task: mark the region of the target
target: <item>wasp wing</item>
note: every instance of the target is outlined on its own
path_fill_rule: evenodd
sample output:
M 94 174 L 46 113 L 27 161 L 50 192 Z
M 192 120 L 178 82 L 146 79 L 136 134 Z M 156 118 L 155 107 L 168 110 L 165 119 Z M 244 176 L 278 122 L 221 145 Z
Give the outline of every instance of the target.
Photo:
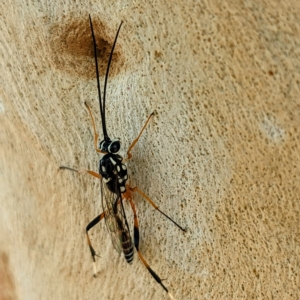
M 122 198 L 119 185 L 117 175 L 109 183 L 112 188 L 116 193 L 112 192 L 107 186 L 103 179 L 101 179 L 101 199 L 102 203 L 103 211 L 105 211 L 105 221 L 107 229 L 110 234 L 113 246 L 119 253 L 124 252 L 126 259 L 128 260 L 126 255 L 128 255 L 129 251 L 132 247 L 132 241 L 126 216 L 125 211 L 123 205 Z

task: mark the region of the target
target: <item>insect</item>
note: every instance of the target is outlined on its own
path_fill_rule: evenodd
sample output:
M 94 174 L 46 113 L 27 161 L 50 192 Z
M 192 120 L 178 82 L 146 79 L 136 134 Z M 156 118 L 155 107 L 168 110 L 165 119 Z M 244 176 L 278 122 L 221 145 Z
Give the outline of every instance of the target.
M 98 173 L 90 170 L 78 170 L 61 165 L 60 169 L 65 169 L 81 173 L 85 172 L 99 179 L 101 190 L 101 199 L 103 212 L 88 224 L 86 228 L 86 235 L 93 262 L 94 276 L 96 276 L 96 261 L 95 257 L 98 256 L 92 245 L 89 235 L 89 230 L 97 224 L 104 218 L 106 226 L 111 236 L 112 243 L 114 247 L 119 253 L 123 252 L 128 263 L 132 262 L 134 254 L 134 247 L 135 247 L 139 257 L 152 276 L 170 296 L 170 298 L 174 299 L 160 278 L 149 265 L 142 255 L 139 249 L 139 224 L 135 206 L 131 195 L 136 192 L 144 198 L 158 211 L 172 222 L 183 231 L 186 231 L 171 218 L 159 209 L 155 203 L 137 187 L 132 187 L 127 184 L 128 176 L 125 162 L 132 158 L 131 151 L 139 139 L 154 113 L 149 116 L 138 136 L 132 143 L 127 152 L 127 158 L 121 157 L 118 153 L 121 147 L 120 139 L 111 139 L 107 133 L 105 113 L 106 91 L 109 72 L 113 54 L 122 23 L 119 25 L 109 57 L 104 82 L 103 98 L 101 92 L 98 66 L 97 51 L 97 46 L 90 14 L 89 19 L 93 43 L 93 49 L 94 53 L 98 95 L 100 110 L 100 115 L 102 123 L 103 138 L 97 147 L 98 136 L 94 119 L 91 109 L 86 102 L 85 105 L 91 118 L 94 135 L 94 145 L 96 152 L 100 153 L 104 155 L 99 162 L 99 169 Z M 129 201 L 134 217 L 134 239 L 132 240 L 123 204 L 125 200 Z

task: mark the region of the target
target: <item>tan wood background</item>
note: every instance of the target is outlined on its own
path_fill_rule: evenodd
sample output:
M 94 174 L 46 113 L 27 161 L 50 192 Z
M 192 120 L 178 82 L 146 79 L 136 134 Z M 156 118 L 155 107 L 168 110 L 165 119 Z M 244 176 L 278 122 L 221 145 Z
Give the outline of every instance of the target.
M 97 170 L 100 156 L 94 152 L 91 124 L 83 102 L 88 101 L 94 111 L 101 135 L 88 15 L 92 13 L 98 44 L 102 75 L 105 67 L 107 55 L 120 21 L 124 21 L 113 62 L 107 95 L 107 118 L 109 135 L 122 139 L 124 153 L 152 110 L 156 114 L 133 152 L 134 156 L 128 165 L 131 185 L 138 186 L 158 204 L 160 208 L 189 230 L 185 235 L 156 212 L 139 196 L 134 197 L 140 219 L 141 251 L 177 300 L 212 299 L 300 299 L 300 165 L 299 161 L 300 103 L 300 1 L 133 1 L 12 1 L 0 3 L 0 195 L 1 199 L 0 232 L 0 299 L 92 299 L 168 299 L 167 295 L 149 274 L 137 256 L 131 266 L 114 250 L 103 223 L 93 230 L 92 237 L 99 255 L 97 263 L 99 275 L 93 279 L 90 254 L 85 239 L 85 227 L 101 210 L 99 185 L 96 179 L 66 171 L 57 171 L 60 165 Z M 128 219 L 133 223 L 128 203 Z

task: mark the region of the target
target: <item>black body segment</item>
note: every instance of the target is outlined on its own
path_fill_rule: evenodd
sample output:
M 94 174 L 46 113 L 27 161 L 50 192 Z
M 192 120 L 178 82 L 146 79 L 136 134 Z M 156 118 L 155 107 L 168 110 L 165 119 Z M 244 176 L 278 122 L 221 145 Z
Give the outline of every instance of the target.
M 119 192 L 117 190 L 119 189 L 121 193 L 125 192 L 126 188 L 126 182 L 128 179 L 127 169 L 126 165 L 122 163 L 122 159 L 123 159 L 120 155 L 109 153 L 105 155 L 104 155 L 102 159 L 100 160 L 99 165 L 99 174 L 101 174 L 108 187 L 111 192 L 115 193 Z M 114 180 L 118 180 L 118 184 L 115 183 Z
M 129 233 L 125 231 L 123 231 L 122 234 L 122 240 L 121 238 L 123 252 L 126 260 L 128 263 L 132 263 L 134 255 L 134 251 L 132 243 L 132 241 L 131 237 Z

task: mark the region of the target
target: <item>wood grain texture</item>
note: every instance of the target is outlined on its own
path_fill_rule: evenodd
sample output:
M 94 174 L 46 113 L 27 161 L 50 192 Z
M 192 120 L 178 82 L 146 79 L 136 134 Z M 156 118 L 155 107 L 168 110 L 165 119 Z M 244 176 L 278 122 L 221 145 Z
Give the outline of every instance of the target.
M 98 181 L 88 176 L 58 170 L 60 165 L 97 170 L 99 158 L 93 148 L 92 127 L 83 102 L 88 101 L 96 115 L 96 121 L 101 135 L 88 15 L 93 14 L 102 75 L 109 49 L 121 19 L 124 23 L 119 37 L 108 86 L 107 101 L 107 126 L 109 135 L 121 138 L 124 153 L 152 111 L 156 113 L 133 152 L 133 158 L 128 165 L 131 184 L 136 185 L 156 202 L 162 210 L 189 229 L 185 235 L 157 213 L 139 196 L 134 197 L 140 221 L 141 239 L 140 250 L 177 300 L 212 299 L 300 299 L 300 247 L 300 160 L 300 1 L 176 1 L 88 1 L 83 4 L 78 1 L 29 1 L 0 4 L 0 144 L 0 191 L 1 203 L 0 226 L 0 299 L 148 299 L 167 299 L 166 294 L 149 274 L 137 256 L 131 266 L 113 248 L 103 223 L 92 231 L 91 237 L 100 256 L 97 263 L 99 274 L 95 280 L 92 276 L 92 264 L 85 238 L 85 227 L 101 210 Z M 126 204 L 129 221 L 133 224 L 130 206 Z

